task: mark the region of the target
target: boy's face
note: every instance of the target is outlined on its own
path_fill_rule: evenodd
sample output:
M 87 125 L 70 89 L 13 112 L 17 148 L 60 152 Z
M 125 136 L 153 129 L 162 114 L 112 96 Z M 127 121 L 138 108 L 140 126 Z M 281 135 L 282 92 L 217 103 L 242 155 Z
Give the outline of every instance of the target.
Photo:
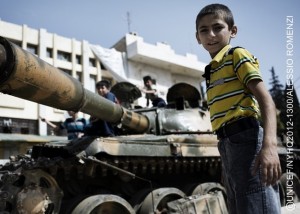
M 199 44 L 202 44 L 203 46 L 209 53 L 212 58 L 216 56 L 219 51 L 225 46 L 229 44 L 231 38 L 234 38 L 237 32 L 237 30 L 236 26 L 233 26 L 232 29 L 229 29 L 228 24 L 221 18 L 214 15 L 206 15 L 199 21 L 199 25 L 197 27 L 196 37 Z
M 109 92 L 109 91 L 106 86 L 102 85 L 103 86 L 97 87 L 97 91 L 99 95 L 104 96 Z
M 150 87 L 152 85 L 152 81 L 150 80 L 148 80 L 144 82 L 146 84 L 144 85 Z

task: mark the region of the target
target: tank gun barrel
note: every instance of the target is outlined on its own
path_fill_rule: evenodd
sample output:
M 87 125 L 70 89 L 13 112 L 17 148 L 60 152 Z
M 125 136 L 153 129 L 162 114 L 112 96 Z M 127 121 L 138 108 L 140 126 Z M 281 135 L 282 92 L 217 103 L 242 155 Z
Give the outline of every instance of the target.
M 55 108 L 65 110 L 80 111 L 109 122 L 116 123 L 121 123 L 125 126 L 133 129 L 141 133 L 145 132 L 149 126 L 149 121 L 147 117 L 128 110 L 119 105 L 112 102 L 95 93 L 85 89 L 79 81 L 62 71 L 21 48 L 4 38 L 0 36 L 0 92 Z

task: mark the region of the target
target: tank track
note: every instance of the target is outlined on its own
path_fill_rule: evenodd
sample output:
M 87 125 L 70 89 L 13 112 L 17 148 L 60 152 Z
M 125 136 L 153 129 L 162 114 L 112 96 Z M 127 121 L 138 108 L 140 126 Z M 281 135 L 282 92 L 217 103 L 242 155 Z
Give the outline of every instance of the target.
M 118 168 L 140 176 L 145 175 L 156 175 L 154 174 L 163 175 L 170 174 L 174 175 L 178 174 L 203 173 L 208 173 L 220 169 L 221 165 L 220 157 L 159 157 L 113 156 L 109 156 L 105 154 L 100 154 L 95 157 L 96 159 Z M 67 158 L 58 157 L 54 158 L 43 157 L 33 160 L 29 157 L 25 156 L 16 156 L 18 157 L 13 157 L 11 162 L 3 167 L 2 170 L 15 170 L 21 167 L 26 170 L 41 169 L 47 172 L 54 177 L 58 176 L 58 173 L 63 173 L 64 177 L 66 180 L 70 179 L 73 174 L 76 174 L 79 178 L 84 176 L 95 177 L 105 177 L 109 172 L 114 174 L 123 173 L 116 169 L 116 170 L 88 159 L 83 163 L 81 158 L 76 156 Z
M 79 152 L 74 154 L 69 153 L 65 146 L 43 145 L 34 147 L 33 156 L 27 155 L 22 155 L 11 158 L 11 162 L 2 167 L 2 179 L 1 191 L 10 193 L 17 196 L 17 192 L 24 192 L 24 188 L 30 184 L 35 184 L 31 189 L 31 194 L 38 192 L 42 195 L 42 188 L 50 191 L 49 195 L 54 194 L 56 199 L 55 208 L 59 202 L 61 197 L 61 204 L 60 213 L 70 213 L 74 207 L 84 196 L 88 195 L 111 194 L 119 196 L 130 203 L 133 207 L 137 204 L 140 204 L 146 195 L 154 189 L 170 187 L 178 189 L 188 195 L 190 195 L 193 189 L 201 183 L 209 181 L 220 182 L 221 178 L 221 164 L 220 157 L 152 157 L 130 156 L 113 156 L 103 153 L 96 154 L 95 156 L 86 157 Z M 14 206 L 17 206 L 13 200 L 8 203 Z

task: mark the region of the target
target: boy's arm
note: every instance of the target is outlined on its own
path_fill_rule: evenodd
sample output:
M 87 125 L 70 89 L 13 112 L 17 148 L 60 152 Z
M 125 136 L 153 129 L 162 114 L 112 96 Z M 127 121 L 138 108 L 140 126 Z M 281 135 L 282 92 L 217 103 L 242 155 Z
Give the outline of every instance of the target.
M 152 90 L 145 88 L 140 88 L 140 90 L 144 93 L 148 94 L 152 94 L 156 93 L 156 89 L 150 89 Z
M 254 166 L 252 173 L 256 174 L 259 169 L 259 166 L 261 166 L 262 174 L 262 182 L 267 185 L 274 185 L 280 177 L 281 173 L 281 168 L 278 154 L 277 150 L 276 119 L 276 110 L 275 105 L 271 96 L 267 90 L 262 80 L 258 79 L 254 79 L 249 82 L 247 86 L 257 99 L 260 109 L 264 127 L 264 132 L 263 139 L 262 148 L 260 152 L 256 158 Z
M 41 118 L 41 121 L 45 122 L 53 128 L 55 129 L 58 127 L 50 121 L 45 118 Z

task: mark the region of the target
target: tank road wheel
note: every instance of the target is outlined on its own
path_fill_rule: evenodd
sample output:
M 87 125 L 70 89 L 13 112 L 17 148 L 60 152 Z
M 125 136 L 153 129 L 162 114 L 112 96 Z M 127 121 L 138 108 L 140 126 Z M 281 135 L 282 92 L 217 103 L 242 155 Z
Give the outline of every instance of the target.
M 220 184 L 215 182 L 206 182 L 208 183 L 203 183 L 197 186 L 196 187 L 193 191 L 191 195 L 196 195 L 198 194 L 203 195 L 208 193 L 217 191 L 221 191 L 224 197 L 225 203 L 227 199 L 226 189 Z
M 23 173 L 24 179 L 24 183 L 21 190 L 17 195 L 16 202 L 17 200 L 17 206 L 18 213 L 59 213 L 60 208 L 61 204 L 61 200 L 63 196 L 63 194 L 56 181 L 52 176 L 45 172 L 39 169 L 35 170 L 25 170 Z
M 220 184 L 219 183 L 211 182 L 206 182 L 208 183 L 203 183 L 195 187 L 195 188 L 192 193 L 192 195 L 196 195 L 198 194 L 203 195 L 209 193 L 209 192 L 222 191 L 223 194 L 226 194 L 225 188 Z
M 135 212 L 131 206 L 127 201 L 120 197 L 115 195 L 95 195 L 86 198 L 79 203 L 72 212 L 72 214 L 125 214 L 134 214 Z
M 133 196 L 129 201 L 129 202 L 132 206 L 135 211 L 138 211 L 140 208 L 142 203 L 147 195 L 151 192 L 151 188 L 144 188 L 146 189 L 142 189 L 133 195 Z
M 174 188 L 160 188 L 155 190 L 148 194 L 142 203 L 140 210 L 138 213 L 141 214 L 149 214 L 160 213 L 164 211 L 167 207 L 167 203 L 171 201 L 179 199 L 184 197 L 185 195 L 181 190 Z

